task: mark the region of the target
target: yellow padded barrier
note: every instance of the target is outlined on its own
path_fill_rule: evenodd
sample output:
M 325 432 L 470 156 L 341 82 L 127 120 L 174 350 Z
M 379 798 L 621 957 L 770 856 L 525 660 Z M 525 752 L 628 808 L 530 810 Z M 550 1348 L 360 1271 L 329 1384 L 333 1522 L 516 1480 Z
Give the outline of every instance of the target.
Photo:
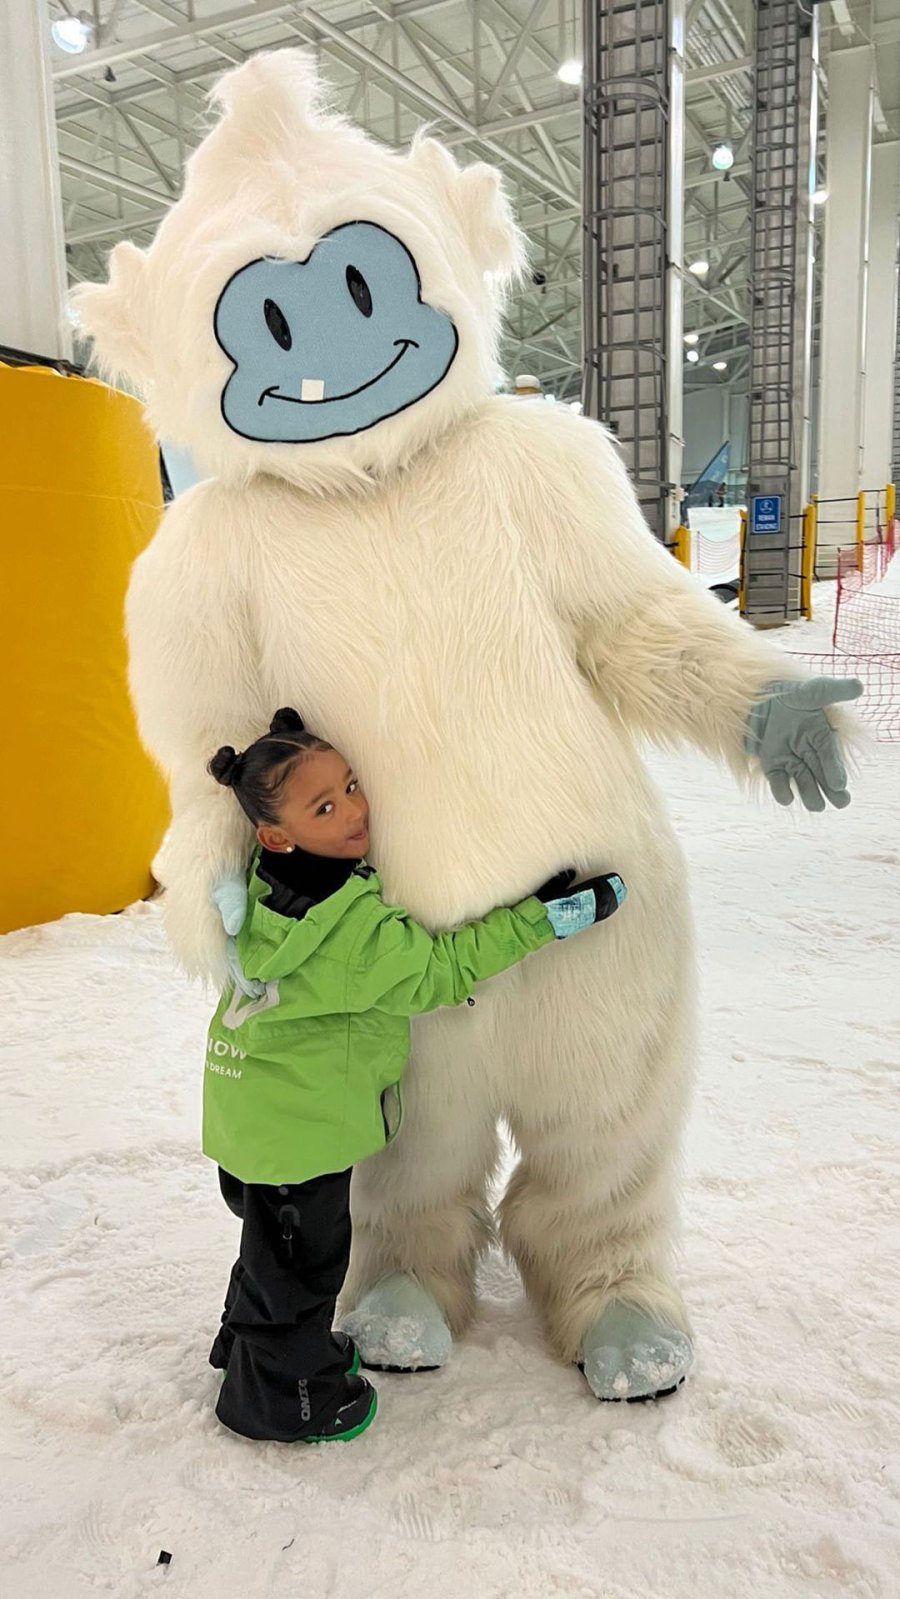
M 48 369 L 0 367 L 0 895 L 0 932 L 54 919 L 68 912 L 112 913 L 153 891 L 150 864 L 167 825 L 168 807 L 164 782 L 140 744 L 127 690 L 123 606 L 131 564 L 155 532 L 162 508 L 157 452 L 137 401 L 95 381 L 61 376 Z

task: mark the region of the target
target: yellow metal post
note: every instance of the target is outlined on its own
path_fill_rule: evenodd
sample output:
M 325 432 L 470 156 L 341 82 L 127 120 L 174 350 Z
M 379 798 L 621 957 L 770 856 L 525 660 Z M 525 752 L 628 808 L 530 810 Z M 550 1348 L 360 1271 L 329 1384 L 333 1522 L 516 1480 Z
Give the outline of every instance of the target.
M 690 570 L 690 531 L 688 527 L 682 524 L 675 531 L 674 551 L 675 559 L 687 569 Z
M 803 531 L 802 546 L 801 577 L 801 614 L 806 620 L 811 620 L 811 561 L 812 539 L 812 522 L 813 508 L 811 503 L 804 508 L 802 524 Z
M 811 500 L 811 546 L 810 569 L 811 582 L 815 582 L 815 575 L 817 552 L 818 530 L 818 496 L 814 495 Z M 810 610 L 812 613 L 812 605 L 810 599 Z
M 895 519 L 896 499 L 896 491 L 894 483 L 888 483 L 885 489 L 885 518 L 887 529 Z
M 865 491 L 860 491 L 857 496 L 856 533 L 857 561 L 858 571 L 863 572 L 864 562 L 865 524 Z

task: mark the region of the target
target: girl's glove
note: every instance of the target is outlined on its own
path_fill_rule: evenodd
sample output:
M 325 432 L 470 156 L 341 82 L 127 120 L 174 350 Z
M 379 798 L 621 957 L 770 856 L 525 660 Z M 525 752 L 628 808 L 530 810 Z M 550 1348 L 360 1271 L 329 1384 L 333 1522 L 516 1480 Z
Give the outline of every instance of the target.
M 628 891 L 622 879 L 615 873 L 592 878 L 568 892 L 575 877 L 574 871 L 565 871 L 539 889 L 536 896 L 546 904 L 548 918 L 558 939 L 565 939 L 611 916 L 625 900 Z

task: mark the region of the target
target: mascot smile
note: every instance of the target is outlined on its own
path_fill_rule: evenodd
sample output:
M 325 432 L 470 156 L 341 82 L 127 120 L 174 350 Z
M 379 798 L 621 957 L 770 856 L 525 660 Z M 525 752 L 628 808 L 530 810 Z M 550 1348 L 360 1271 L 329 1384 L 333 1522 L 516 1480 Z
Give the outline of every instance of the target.
M 258 259 L 239 270 L 225 287 L 215 311 L 215 338 L 236 367 L 222 394 L 222 414 L 229 427 L 247 439 L 300 442 L 350 436 L 367 429 L 423 399 L 446 375 L 458 351 L 458 335 L 450 318 L 422 303 L 420 278 L 413 256 L 399 240 L 372 223 L 344 224 L 321 240 L 305 263 Z M 299 409 L 279 413 L 279 404 Z

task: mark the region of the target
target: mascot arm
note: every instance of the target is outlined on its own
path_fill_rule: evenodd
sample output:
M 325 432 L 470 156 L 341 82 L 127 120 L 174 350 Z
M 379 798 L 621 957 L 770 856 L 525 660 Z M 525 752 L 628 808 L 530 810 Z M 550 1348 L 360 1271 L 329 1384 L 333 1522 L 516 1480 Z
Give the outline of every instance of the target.
M 567 524 L 560 532 L 555 566 L 559 585 L 558 601 L 573 624 L 580 667 L 604 703 L 612 703 L 624 722 L 643 736 L 660 743 L 689 742 L 745 774 L 757 766 L 744 748 L 751 712 L 774 680 L 796 677 L 783 653 L 763 640 L 688 574 L 649 532 L 617 448 L 603 429 L 569 416 L 561 417 L 566 437 Z
M 172 505 L 155 540 L 135 564 L 127 602 L 131 686 L 142 738 L 168 777 L 173 820 L 153 868 L 165 891 L 163 904 L 167 930 L 180 961 L 190 973 L 223 982 L 227 971 L 225 933 L 211 894 L 221 878 L 245 870 L 253 834 L 233 794 L 208 775 L 205 764 L 222 743 L 241 748 L 258 735 L 270 714 L 262 706 L 245 606 L 223 569 L 222 557 L 230 542 L 213 485 L 201 485 Z

